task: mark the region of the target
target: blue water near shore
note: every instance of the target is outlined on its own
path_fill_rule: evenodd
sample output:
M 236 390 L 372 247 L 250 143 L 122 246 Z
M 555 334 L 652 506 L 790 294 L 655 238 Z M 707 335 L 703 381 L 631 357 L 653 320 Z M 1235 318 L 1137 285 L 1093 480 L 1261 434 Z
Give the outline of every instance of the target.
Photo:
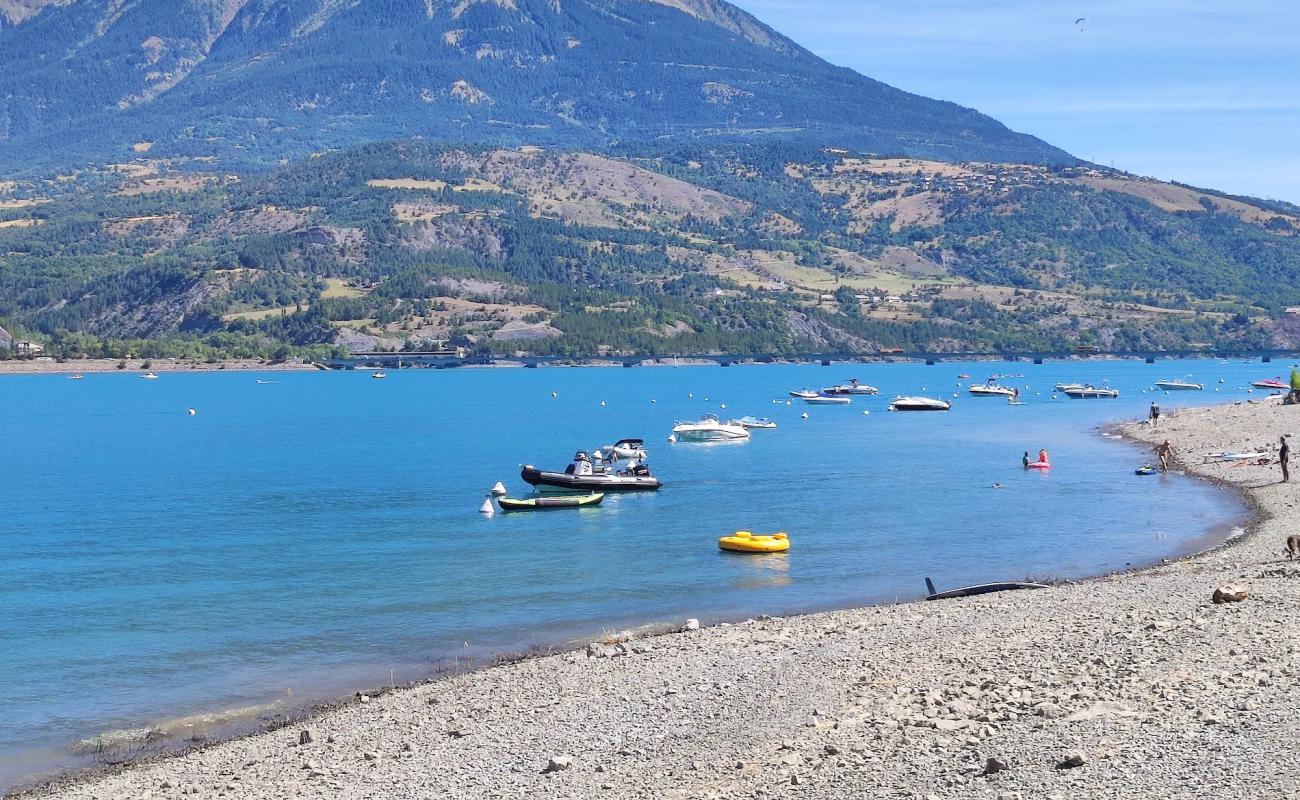
M 917 598 L 929 574 L 943 587 L 993 579 L 1076 577 L 1142 564 L 1203 544 L 1245 513 L 1235 496 L 1183 476 L 1134 477 L 1148 453 L 1098 435 L 1097 425 L 1145 416 L 1154 379 L 1191 374 L 1208 390 L 1157 397 L 1165 408 L 1247 399 L 1246 382 L 1284 372 L 1285 366 L 1195 361 L 890 365 L 394 371 L 382 382 L 364 373 L 168 374 L 150 382 L 130 374 L 0 377 L 0 542 L 0 683 L 7 691 L 0 741 L 0 788 L 69 758 L 73 741 L 102 732 L 251 704 L 292 703 L 423 676 L 448 661 L 565 642 L 636 624 L 793 612 Z M 487 489 L 500 478 L 519 496 L 521 462 L 562 470 L 576 449 L 591 449 L 626 436 L 644 436 L 665 489 L 655 495 L 611 496 L 596 510 L 482 517 L 478 512 Z M 1025 406 L 961 395 L 949 414 L 887 414 L 892 395 L 918 393 L 952 398 L 961 372 L 1019 374 Z M 713 446 L 667 443 L 673 422 L 705 413 L 769 416 L 780 426 L 745 443 Z M 785 404 L 787 389 L 839 382 L 851 376 L 881 387 L 882 395 L 839 408 Z M 748 557 L 719 553 L 715 538 L 739 528 L 789 531 L 794 547 L 784 556 Z M 1108 381 L 1123 394 L 1115 401 L 1051 400 L 1051 386 L 1061 380 Z M 1019 456 L 1048 448 L 1055 466 L 1051 473 L 1024 472 Z

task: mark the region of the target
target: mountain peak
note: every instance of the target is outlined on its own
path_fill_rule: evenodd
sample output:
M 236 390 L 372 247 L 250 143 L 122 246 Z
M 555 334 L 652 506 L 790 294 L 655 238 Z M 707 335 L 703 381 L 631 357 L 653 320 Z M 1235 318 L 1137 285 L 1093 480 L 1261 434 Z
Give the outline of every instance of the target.
M 1070 156 L 967 108 L 919 97 L 830 65 L 725 0 L 192 0 L 0 0 L 0 136 L 0 167 L 123 158 L 138 141 L 154 142 L 153 155 L 201 157 L 264 163 L 320 150 L 413 136 L 449 141 L 606 148 L 627 141 L 722 139 L 780 140 L 956 160 L 1061 162 Z

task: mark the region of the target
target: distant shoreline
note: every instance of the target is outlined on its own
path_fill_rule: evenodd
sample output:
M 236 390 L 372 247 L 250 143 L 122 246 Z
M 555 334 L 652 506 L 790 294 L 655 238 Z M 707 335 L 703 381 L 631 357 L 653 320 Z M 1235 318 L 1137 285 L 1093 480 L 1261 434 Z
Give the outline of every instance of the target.
M 399 369 L 410 370 L 442 368 L 470 369 L 579 368 L 619 368 L 631 365 L 640 368 L 783 365 L 874 366 L 895 364 L 998 363 L 1035 365 L 1035 357 L 1027 356 L 940 354 L 925 356 L 887 354 L 817 358 L 759 358 L 720 354 L 715 356 L 688 356 L 678 357 L 646 356 L 567 358 L 538 357 L 548 360 L 530 363 L 513 357 L 498 357 L 487 363 L 464 361 L 436 365 L 421 363 L 404 365 Z M 182 359 L 69 359 L 64 361 L 48 358 L 0 360 L 0 375 L 35 375 L 73 373 L 153 372 L 290 371 L 303 372 L 348 370 L 312 362 L 272 362 L 256 359 L 224 359 L 210 362 Z M 1042 359 L 1053 362 L 1113 362 L 1146 360 L 1147 356 L 1118 354 L 1075 354 Z M 1172 354 L 1166 360 L 1225 360 L 1224 356 L 1209 354 L 1202 355 Z M 1258 361 L 1260 356 L 1250 357 L 1231 357 L 1231 360 Z M 385 358 L 401 358 L 401 352 L 394 352 Z M 385 364 L 382 369 L 391 370 L 400 368 Z M 374 368 L 358 365 L 354 369 L 365 370 Z
M 65 361 L 30 359 L 6 360 L 0 361 L 0 375 L 36 375 L 86 373 L 187 372 L 251 371 L 316 371 L 322 368 L 309 363 L 267 362 L 251 359 L 236 359 L 213 362 L 173 359 L 69 359 Z

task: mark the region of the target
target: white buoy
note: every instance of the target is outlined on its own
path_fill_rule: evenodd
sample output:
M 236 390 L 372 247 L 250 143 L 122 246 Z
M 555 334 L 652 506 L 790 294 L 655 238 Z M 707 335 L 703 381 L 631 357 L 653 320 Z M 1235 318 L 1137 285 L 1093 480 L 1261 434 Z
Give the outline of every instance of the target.
M 657 402 L 657 400 L 653 399 L 650 400 L 651 404 L 656 404 Z
M 788 406 L 792 405 L 792 401 L 788 399 L 784 403 Z
M 557 398 L 558 397 L 558 393 L 553 391 L 551 395 L 553 399 Z
M 607 406 L 606 405 L 606 401 L 602 400 L 600 402 L 600 406 L 603 407 Z
M 195 408 L 192 407 L 188 409 L 188 415 L 192 416 L 196 415 L 197 412 Z
M 490 516 L 494 514 L 494 510 L 490 494 L 485 500 L 479 510 L 481 514 Z
M 493 496 L 505 496 L 507 493 L 506 489 L 501 481 L 497 481 L 490 491 Z
M 810 418 L 808 412 L 804 412 L 801 414 L 801 418 L 806 419 Z
M 720 406 L 720 409 L 725 410 L 727 407 L 728 406 L 724 403 L 723 402 Z
M 688 393 L 688 399 L 693 399 L 693 391 L 692 393 Z
M 870 414 L 869 410 L 863 410 L 862 414 L 865 416 Z
M 706 396 L 704 399 L 705 402 L 709 402 L 710 400 L 710 398 Z

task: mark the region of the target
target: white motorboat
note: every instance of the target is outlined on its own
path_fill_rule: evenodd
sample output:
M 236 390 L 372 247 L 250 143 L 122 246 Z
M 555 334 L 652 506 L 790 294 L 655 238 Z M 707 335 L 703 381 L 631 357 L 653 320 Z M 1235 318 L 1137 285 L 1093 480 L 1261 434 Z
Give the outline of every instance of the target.
M 371 374 L 372 379 L 385 379 L 387 376 L 386 372 L 381 371 L 377 371 Z
M 850 380 L 849 383 L 825 388 L 822 391 L 823 394 L 835 395 L 877 395 L 879 390 L 875 387 L 862 384 L 855 378 Z
M 819 393 L 805 388 L 801 390 L 791 390 L 788 395 L 793 398 L 800 398 L 805 399 L 819 396 Z
M 778 424 L 766 418 L 756 418 L 752 416 L 746 416 L 735 420 L 729 421 L 728 424 L 736 424 L 747 429 L 775 429 Z
M 897 397 L 889 404 L 889 410 L 894 411 L 950 411 L 951 403 L 944 400 L 915 396 Z
M 852 402 L 851 398 L 847 396 L 822 393 L 810 397 L 806 396 L 803 399 L 805 403 L 817 405 L 846 405 Z
M 73 380 L 84 380 L 85 376 L 81 373 L 77 372 L 79 373 L 74 373 L 68 376 L 68 379 Z
M 159 377 L 156 374 L 150 371 L 140 376 L 142 379 L 151 380 L 155 380 Z
M 1105 387 L 1096 387 L 1092 385 L 1071 385 L 1062 390 L 1068 397 L 1075 399 L 1113 399 L 1119 397 L 1119 390 Z
M 705 414 L 698 422 L 678 422 L 674 427 L 672 432 L 678 441 L 701 442 L 744 440 L 750 437 L 750 431 L 738 424 L 726 423 L 721 422 L 717 416 L 712 414 Z
M 1014 388 L 1001 386 L 991 379 L 982 384 L 971 385 L 968 390 L 972 396 L 987 397 L 1015 397 L 1018 393 Z
M 1203 384 L 1177 379 L 1171 380 L 1159 380 L 1154 383 L 1154 388 L 1169 391 L 1194 390 L 1204 390 Z
M 639 460 L 641 461 L 648 460 L 649 455 L 642 439 L 628 439 L 621 440 L 598 450 L 608 459 L 611 455 L 621 459 Z

